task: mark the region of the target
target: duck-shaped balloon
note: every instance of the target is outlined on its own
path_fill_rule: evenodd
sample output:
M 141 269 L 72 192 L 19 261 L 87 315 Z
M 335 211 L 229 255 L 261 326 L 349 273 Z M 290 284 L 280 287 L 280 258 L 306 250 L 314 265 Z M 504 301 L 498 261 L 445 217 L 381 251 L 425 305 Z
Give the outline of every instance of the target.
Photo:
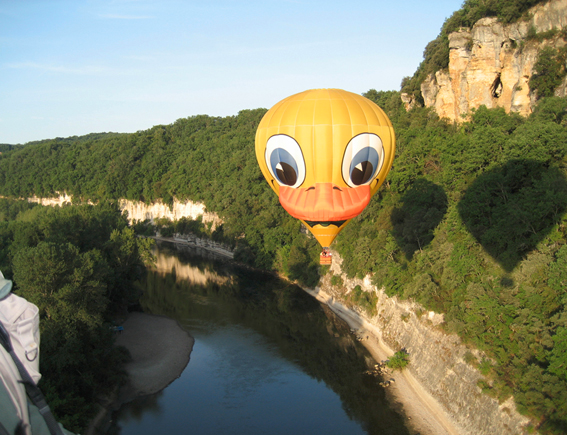
M 275 105 L 265 114 L 258 127 L 255 142 L 256 156 L 262 172 L 270 186 L 279 197 L 280 203 L 289 214 L 303 222 L 325 250 L 351 219 L 361 213 L 382 184 L 392 165 L 395 151 L 395 136 L 391 122 L 381 108 L 365 97 L 339 89 L 315 89 L 296 94 L 286 98 Z

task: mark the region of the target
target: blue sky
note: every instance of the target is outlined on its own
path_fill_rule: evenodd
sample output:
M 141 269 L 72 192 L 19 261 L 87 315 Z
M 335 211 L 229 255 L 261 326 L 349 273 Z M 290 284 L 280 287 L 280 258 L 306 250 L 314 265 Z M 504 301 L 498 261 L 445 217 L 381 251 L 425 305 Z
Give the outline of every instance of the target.
M 133 132 L 198 114 L 217 116 L 236 115 L 241 109 L 268 108 L 289 95 L 313 88 L 339 88 L 358 93 L 370 90 L 399 90 L 402 78 L 413 74 L 422 59 L 425 45 L 437 36 L 445 19 L 461 7 L 462 0 L 417 1 L 303 0 L 104 0 L 0 0 L 0 143 L 25 143 L 29 141 L 101 132 Z

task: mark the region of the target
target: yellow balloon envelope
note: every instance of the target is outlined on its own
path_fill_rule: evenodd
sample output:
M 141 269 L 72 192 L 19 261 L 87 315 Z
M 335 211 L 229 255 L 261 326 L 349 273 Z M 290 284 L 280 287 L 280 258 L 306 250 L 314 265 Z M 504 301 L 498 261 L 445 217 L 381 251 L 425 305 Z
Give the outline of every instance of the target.
M 255 143 L 256 155 L 261 171 L 286 211 L 303 222 L 323 247 L 328 247 L 338 234 L 352 218 L 360 214 L 380 187 L 392 166 L 395 150 L 395 135 L 391 122 L 381 108 L 365 97 L 339 89 L 315 89 L 296 94 L 286 98 L 275 105 L 265 114 L 257 129 Z

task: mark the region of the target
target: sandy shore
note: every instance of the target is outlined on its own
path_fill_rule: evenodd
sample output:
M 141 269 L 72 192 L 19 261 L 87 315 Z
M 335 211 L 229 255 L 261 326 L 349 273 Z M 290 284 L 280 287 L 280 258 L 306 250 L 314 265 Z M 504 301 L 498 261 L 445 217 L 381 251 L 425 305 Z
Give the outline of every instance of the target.
M 84 435 L 93 435 L 105 433 L 111 413 L 122 405 L 140 396 L 156 393 L 178 378 L 188 364 L 194 341 L 174 320 L 164 317 L 138 313 L 131 313 L 123 324 L 124 330 L 117 338 L 116 343 L 128 348 L 133 360 L 125 366 L 130 380 L 107 405 L 102 407 L 99 414 Z M 390 376 L 396 380 L 386 391 L 391 400 L 400 405 L 408 418 L 412 433 L 422 435 L 460 435 L 461 431 L 431 395 L 425 391 L 409 370 L 393 372 Z M 394 352 L 380 338 L 381 334 L 375 327 L 325 293 L 319 290 L 307 292 L 327 305 L 363 337 L 362 344 L 366 347 L 377 362 L 388 359 Z
M 124 329 L 117 337 L 116 344 L 126 347 L 132 356 L 132 361 L 125 366 L 129 377 L 128 383 L 120 389 L 114 397 L 108 399 L 107 403 L 101 405 L 100 411 L 85 432 L 85 435 L 105 434 L 110 421 L 110 415 L 122 405 L 138 397 L 159 392 L 180 376 L 188 363 L 194 343 L 194 339 L 178 325 L 177 321 L 164 317 L 134 312 L 129 314 L 127 319 L 122 325 Z
M 128 393 L 136 397 L 155 393 L 163 389 L 180 376 L 183 371 L 188 364 L 194 341 L 174 320 L 165 317 L 148 315 L 143 313 L 136 312 L 130 313 L 123 325 L 124 329 L 117 338 L 116 344 L 126 347 L 132 356 L 132 361 L 125 366 L 129 376 Z
M 394 372 L 387 378 L 394 378 L 395 382 L 386 390 L 391 400 L 401 405 L 406 415 L 410 420 L 408 425 L 414 434 L 425 435 L 459 435 L 463 432 L 453 423 L 450 416 L 413 376 L 408 369 Z M 395 353 L 381 339 L 381 333 L 375 326 L 367 322 L 355 313 L 321 290 L 307 292 L 321 302 L 326 304 L 340 317 L 348 323 L 351 328 L 357 330 L 357 335 L 363 337 L 362 344 L 366 347 L 377 362 L 386 360 Z

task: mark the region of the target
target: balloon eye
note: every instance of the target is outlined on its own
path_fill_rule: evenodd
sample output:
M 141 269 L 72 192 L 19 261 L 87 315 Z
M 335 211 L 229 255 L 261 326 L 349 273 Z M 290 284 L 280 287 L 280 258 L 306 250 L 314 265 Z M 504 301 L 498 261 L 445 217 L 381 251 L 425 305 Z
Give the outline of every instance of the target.
M 352 180 L 353 184 L 357 185 L 361 185 L 367 182 L 372 176 L 374 171 L 374 167 L 370 161 L 364 161 L 357 164 L 352 170 L 350 175 Z
M 342 172 L 344 180 L 349 186 L 354 187 L 370 183 L 377 175 L 382 165 L 384 152 L 381 139 L 376 134 L 363 133 L 351 139 L 348 145 L 343 159 Z
M 284 162 L 276 163 L 276 176 L 283 184 L 291 186 L 295 184 L 297 179 L 297 172 L 295 168 L 288 164 Z
M 301 149 L 296 141 L 289 136 L 283 135 L 274 135 L 268 141 L 266 147 L 266 162 L 272 176 L 277 180 L 279 184 L 293 187 L 297 187 L 303 183 L 305 176 L 305 165 Z

